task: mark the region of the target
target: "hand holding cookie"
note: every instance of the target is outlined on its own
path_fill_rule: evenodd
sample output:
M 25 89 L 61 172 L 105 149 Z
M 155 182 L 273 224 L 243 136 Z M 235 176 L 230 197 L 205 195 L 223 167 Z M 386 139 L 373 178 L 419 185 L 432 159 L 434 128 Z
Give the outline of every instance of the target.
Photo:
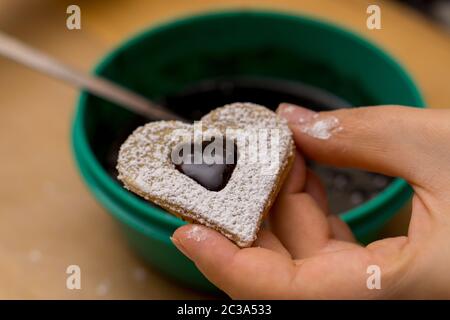
M 173 243 L 187 256 L 193 260 L 206 277 L 233 298 L 285 298 L 292 299 L 337 298 L 449 298 L 450 276 L 446 269 L 450 261 L 450 254 L 444 248 L 450 240 L 450 203 L 448 199 L 450 175 L 449 165 L 450 161 L 450 112 L 446 110 L 420 110 L 395 106 L 371 108 L 362 108 L 316 113 L 303 108 L 281 105 L 277 113 L 288 120 L 298 151 L 292 168 L 270 213 L 268 226 L 259 231 L 258 238 L 251 248 L 241 249 L 218 232 L 201 225 L 187 225 L 180 228 L 173 234 Z M 314 160 L 335 166 L 360 168 L 406 179 L 414 189 L 413 207 L 408 236 L 383 239 L 364 247 L 356 243 L 348 227 L 336 216 L 328 214 L 326 195 L 317 177 L 306 168 L 302 154 Z M 381 273 L 381 290 L 370 290 L 367 286 L 367 268 L 371 265 L 379 266 Z

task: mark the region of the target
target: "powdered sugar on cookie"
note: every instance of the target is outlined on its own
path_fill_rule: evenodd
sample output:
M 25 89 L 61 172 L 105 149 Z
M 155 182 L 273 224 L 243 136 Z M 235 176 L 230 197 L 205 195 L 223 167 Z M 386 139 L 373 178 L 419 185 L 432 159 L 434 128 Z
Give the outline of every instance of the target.
M 264 168 L 264 174 L 260 174 L 264 164 L 259 162 L 254 163 L 245 161 L 245 157 L 239 156 L 236 166 L 226 186 L 221 191 L 209 191 L 189 177 L 176 170 L 170 158 L 171 150 L 183 140 L 172 133 L 176 130 L 187 130 L 193 132 L 193 125 L 175 121 L 166 121 L 152 122 L 136 130 L 120 148 L 118 163 L 119 179 L 124 182 L 125 187 L 174 214 L 188 220 L 214 228 L 242 247 L 249 246 L 254 241 L 263 217 L 270 207 L 288 168 L 293 159 L 295 150 L 291 132 L 285 120 L 277 116 L 271 111 L 264 107 L 249 103 L 235 103 L 214 110 L 201 119 L 204 128 L 219 130 L 224 133 L 229 128 L 248 130 L 271 129 L 279 135 L 276 146 L 268 144 L 265 157 L 271 154 L 272 148 L 276 148 L 279 159 L 278 165 Z M 251 144 L 248 140 L 236 139 L 238 154 Z M 198 234 L 194 226 L 192 232 L 193 239 L 202 239 L 202 234 Z M 269 133 L 267 141 L 273 138 Z

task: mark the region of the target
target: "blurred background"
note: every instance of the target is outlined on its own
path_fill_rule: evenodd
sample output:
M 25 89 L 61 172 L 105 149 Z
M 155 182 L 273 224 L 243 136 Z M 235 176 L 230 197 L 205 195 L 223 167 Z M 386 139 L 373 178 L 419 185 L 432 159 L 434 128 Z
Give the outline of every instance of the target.
M 164 299 L 169 298 L 211 298 L 206 295 L 181 286 L 145 265 L 129 251 L 114 223 L 88 192 L 77 173 L 72 157 L 70 143 L 70 127 L 78 91 L 47 77 L 36 73 L 0 57 L 0 176 L 2 181 L 0 188 L 0 298 Z M 143 29 L 166 20 L 199 12 L 231 8 L 263 8 L 310 15 L 330 21 L 353 30 L 374 42 L 398 59 L 412 76 L 425 97 L 427 106 L 434 108 L 450 107 L 450 1 L 403 0 L 399 1 L 329 0 L 225 1 L 173 0 L 169 1 L 149 0 L 72 1 L 54 0 L 0 0 L 0 29 L 85 71 L 90 70 L 100 58 L 126 38 Z M 67 290 L 66 285 L 66 267 L 72 264 L 80 265 L 82 272 L 82 290 Z M 378 4 L 382 11 L 382 30 L 368 30 L 366 26 L 366 9 L 369 4 Z M 67 30 L 66 25 L 66 9 L 72 3 L 81 7 L 82 30 Z M 386 235 L 406 233 L 408 216 L 406 211 L 394 219 L 384 231 Z

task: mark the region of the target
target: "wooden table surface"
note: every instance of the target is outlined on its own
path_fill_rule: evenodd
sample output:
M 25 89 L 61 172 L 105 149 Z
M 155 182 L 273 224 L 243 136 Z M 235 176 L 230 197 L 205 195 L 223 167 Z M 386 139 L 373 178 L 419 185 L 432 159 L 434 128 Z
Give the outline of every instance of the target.
M 208 296 L 177 284 L 145 266 L 129 251 L 113 221 L 95 201 L 83 184 L 75 168 L 70 147 L 70 128 L 77 91 L 63 84 L 0 58 L 0 146 L 1 150 L 0 183 L 0 298 L 107 298 L 163 299 L 168 298 L 207 298 Z M 313 15 L 350 28 L 379 44 L 398 59 L 413 76 L 423 93 L 429 106 L 439 108 L 450 107 L 450 35 L 426 20 L 419 14 L 390 1 L 348 0 L 344 1 L 324 0 L 297 1 L 293 0 L 259 1 L 243 1 L 155 0 L 77 1 L 82 13 L 82 30 L 70 31 L 65 28 L 66 8 L 72 1 L 30 0 L 24 1 L 0 0 L 0 29 L 20 38 L 84 70 L 89 70 L 99 58 L 131 34 L 160 21 L 200 11 L 228 8 L 260 7 Z M 366 9 L 368 4 L 379 3 L 382 11 L 382 30 L 369 31 L 366 27 Z M 66 267 L 72 264 L 80 265 L 82 273 L 82 290 L 66 290 Z M 403 230 L 406 218 L 397 218 L 386 232 L 391 234 Z

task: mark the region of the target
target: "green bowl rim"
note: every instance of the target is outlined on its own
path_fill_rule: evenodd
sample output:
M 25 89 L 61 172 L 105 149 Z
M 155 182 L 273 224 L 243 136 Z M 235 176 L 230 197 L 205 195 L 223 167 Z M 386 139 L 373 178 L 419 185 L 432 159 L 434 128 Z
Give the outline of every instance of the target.
M 102 70 L 121 52 L 153 34 L 163 32 L 168 29 L 179 27 L 196 21 L 243 15 L 253 15 L 280 18 L 291 20 L 301 21 L 305 24 L 309 24 L 318 28 L 323 28 L 333 32 L 337 32 L 366 47 L 378 55 L 393 67 L 413 91 L 413 97 L 416 102 L 415 107 L 424 108 L 424 101 L 420 92 L 411 77 L 395 59 L 380 48 L 354 32 L 326 21 L 311 17 L 291 14 L 280 11 L 257 10 L 251 9 L 238 9 L 212 12 L 204 12 L 164 22 L 136 34 L 116 47 L 103 57 L 93 70 L 93 74 L 97 74 Z M 163 223 L 169 224 L 176 228 L 184 224 L 184 222 L 172 215 L 167 214 L 164 210 L 153 206 L 144 200 L 133 196 L 116 181 L 109 176 L 95 157 L 89 145 L 83 120 L 86 109 L 87 92 L 82 91 L 77 102 L 72 130 L 72 147 L 75 154 L 84 154 L 86 161 L 91 167 L 91 172 L 101 184 L 115 196 L 129 204 L 131 209 L 148 214 Z M 389 186 L 372 199 L 340 215 L 344 221 L 350 222 L 367 217 L 375 212 L 402 192 L 408 185 L 406 181 L 396 177 Z M 80 161 L 75 157 L 78 166 Z

